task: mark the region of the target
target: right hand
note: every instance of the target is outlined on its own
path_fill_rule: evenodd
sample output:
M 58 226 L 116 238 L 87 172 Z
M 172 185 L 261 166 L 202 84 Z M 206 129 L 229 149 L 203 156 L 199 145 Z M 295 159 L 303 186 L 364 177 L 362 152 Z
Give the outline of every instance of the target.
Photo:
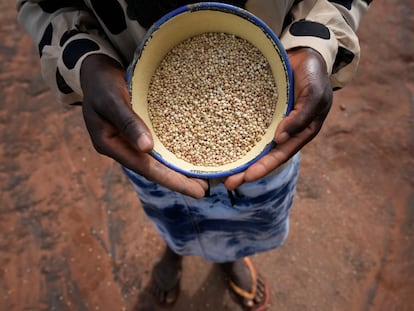
M 125 79 L 125 70 L 114 60 L 104 55 L 92 54 L 83 61 L 81 71 L 81 86 L 84 94 L 83 103 L 83 116 L 94 147 L 98 152 L 114 159 L 122 165 L 147 178 L 174 191 L 197 198 L 203 197 L 208 186 L 205 180 L 189 178 L 170 169 L 153 158 L 149 153 L 153 147 L 153 140 L 147 127 L 141 119 L 136 115 L 132 109 Z
M 228 190 L 233 190 L 245 182 L 252 182 L 262 178 L 284 163 L 288 160 L 315 137 L 319 132 L 328 113 L 332 104 L 332 88 L 324 59 L 319 53 L 311 48 L 301 47 L 287 51 L 294 75 L 294 80 L 295 102 L 293 111 L 290 112 L 288 116 L 281 121 L 276 131 L 274 140 L 277 144 L 271 151 L 243 172 L 228 177 L 225 181 L 225 185 Z

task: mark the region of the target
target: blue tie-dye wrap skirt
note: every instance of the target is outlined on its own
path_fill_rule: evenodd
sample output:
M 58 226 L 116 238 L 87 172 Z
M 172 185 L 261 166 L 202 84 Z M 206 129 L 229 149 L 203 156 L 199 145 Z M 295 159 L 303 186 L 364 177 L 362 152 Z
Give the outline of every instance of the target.
M 172 250 L 178 254 L 185 256 L 201 256 L 212 262 L 222 262 L 233 261 L 240 258 L 275 248 L 283 244 L 288 234 L 289 222 L 289 213 L 293 200 L 299 168 L 300 156 L 298 152 L 282 169 L 255 182 L 243 184 L 234 191 L 228 192 L 222 182 L 210 188 L 209 195 L 201 199 L 196 199 L 174 192 L 143 177 L 125 168 L 124 169 L 138 195 L 146 214 L 153 223 L 156 229 Z

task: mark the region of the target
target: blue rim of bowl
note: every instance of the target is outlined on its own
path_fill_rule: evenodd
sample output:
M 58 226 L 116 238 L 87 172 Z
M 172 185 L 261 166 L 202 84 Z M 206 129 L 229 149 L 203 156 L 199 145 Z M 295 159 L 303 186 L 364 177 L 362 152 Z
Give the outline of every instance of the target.
M 128 67 L 126 71 L 126 76 L 127 86 L 130 94 L 132 97 L 132 79 L 135 67 L 144 49 L 146 44 L 154 32 L 162 26 L 166 22 L 172 18 L 183 13 L 192 12 L 202 10 L 213 10 L 235 14 L 243 18 L 248 20 L 263 30 L 270 40 L 277 48 L 283 62 L 287 76 L 288 84 L 287 96 L 288 100 L 285 116 L 289 114 L 293 108 L 293 72 L 286 52 L 278 37 L 268 25 L 255 15 L 246 10 L 236 6 L 228 4 L 216 2 L 201 2 L 182 6 L 168 13 L 155 22 L 147 31 L 141 43 L 136 50 L 133 60 Z M 195 170 L 185 170 L 167 161 L 156 151 L 152 150 L 150 154 L 157 160 L 166 166 L 173 170 L 189 177 L 202 178 L 223 178 L 241 172 L 245 170 L 264 156 L 277 144 L 271 140 L 258 155 L 251 160 L 231 170 L 210 172 Z

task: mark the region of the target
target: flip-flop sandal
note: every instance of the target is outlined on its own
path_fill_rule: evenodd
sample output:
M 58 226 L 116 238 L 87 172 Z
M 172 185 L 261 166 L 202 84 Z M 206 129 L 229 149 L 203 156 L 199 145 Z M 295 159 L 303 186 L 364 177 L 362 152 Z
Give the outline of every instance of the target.
M 176 276 L 173 280 L 166 280 L 161 270 L 157 270 L 156 265 L 153 270 L 151 281 L 152 286 L 151 291 L 155 297 L 154 297 L 159 305 L 165 307 L 169 307 L 173 305 L 177 300 L 179 295 L 180 289 L 180 283 L 182 272 L 181 267 Z M 162 294 L 165 294 L 164 301 L 158 301 Z M 167 299 L 167 296 L 170 296 L 170 300 Z
M 260 273 L 258 273 L 255 267 L 250 258 L 246 257 L 243 259 L 246 265 L 250 272 L 251 280 L 251 290 L 247 291 L 241 288 L 237 285 L 229 278 L 229 287 L 233 296 L 236 300 L 243 308 L 246 311 L 266 311 L 269 305 L 270 297 L 268 285 L 266 281 Z M 256 296 L 259 278 L 264 285 L 264 295 L 259 305 L 255 305 L 254 299 Z M 248 306 L 245 301 L 246 299 L 253 302 L 253 306 Z

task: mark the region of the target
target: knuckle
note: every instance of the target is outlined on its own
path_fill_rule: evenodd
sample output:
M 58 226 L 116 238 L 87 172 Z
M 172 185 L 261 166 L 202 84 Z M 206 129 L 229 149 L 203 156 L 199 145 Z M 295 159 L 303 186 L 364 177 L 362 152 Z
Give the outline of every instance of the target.
M 299 113 L 294 117 L 296 117 L 296 121 L 297 127 L 306 127 L 306 126 L 311 120 L 311 116 L 305 113 Z
M 122 133 L 128 137 L 132 137 L 137 136 L 136 132 L 137 134 L 138 123 L 134 116 L 132 115 L 133 116 L 129 116 L 123 120 L 121 124 L 122 124 L 121 129 Z

